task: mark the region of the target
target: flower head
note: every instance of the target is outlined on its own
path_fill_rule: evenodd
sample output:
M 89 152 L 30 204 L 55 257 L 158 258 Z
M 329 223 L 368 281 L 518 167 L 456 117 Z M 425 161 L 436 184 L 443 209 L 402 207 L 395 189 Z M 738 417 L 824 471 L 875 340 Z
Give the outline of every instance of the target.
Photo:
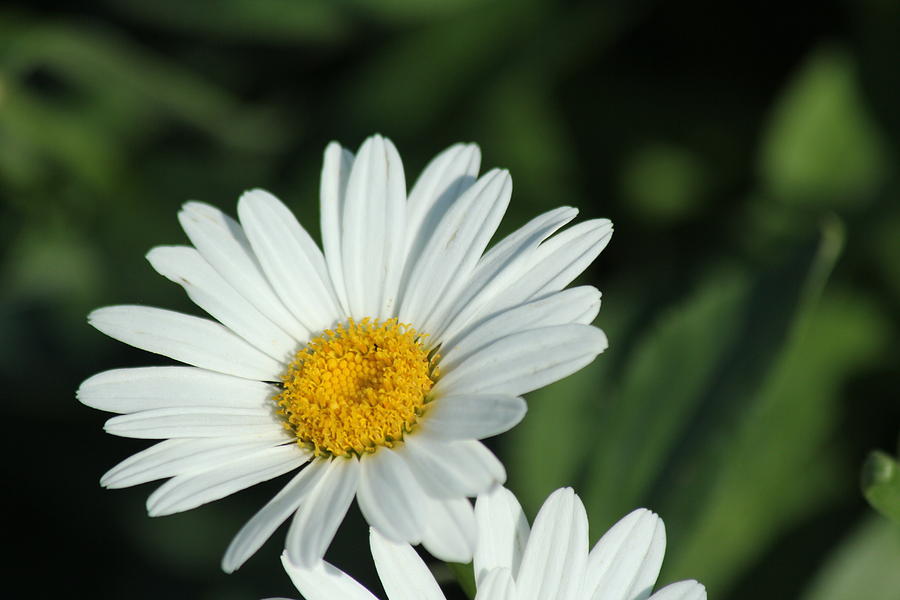
M 559 489 L 544 502 L 531 531 L 519 503 L 509 491 L 499 487 L 495 490 L 479 497 L 476 506 L 478 525 L 478 543 L 475 558 L 477 600 L 644 600 L 706 600 L 705 587 L 692 579 L 671 584 L 650 595 L 661 568 L 665 546 L 665 530 L 660 517 L 645 509 L 635 510 L 617 523 L 588 551 L 588 524 L 583 505 L 571 489 Z M 444 596 L 419 555 L 408 545 L 391 542 L 372 529 L 370 541 L 376 568 L 389 600 L 444 600 Z M 305 600 L 328 600 L 332 598 L 351 598 L 355 600 L 377 600 L 370 592 L 348 575 L 323 561 L 312 567 L 296 567 L 284 554 L 283 561 L 286 570 Z
M 192 245 L 152 248 L 147 259 L 159 273 L 182 286 L 192 300 L 215 320 L 145 306 L 114 306 L 93 311 L 89 323 L 113 338 L 190 365 L 121 369 L 101 373 L 83 382 L 77 396 L 84 404 L 119 414 L 104 425 L 111 435 L 164 440 L 117 465 L 100 480 L 105 487 L 123 487 L 168 478 L 147 500 L 148 512 L 155 516 L 187 510 L 289 472 L 295 477 L 239 531 L 222 560 L 226 572 L 238 568 L 293 514 L 285 548 L 292 562 L 307 566 L 321 559 L 354 497 L 368 522 L 389 541 L 423 543 L 434 556 L 457 561 L 471 560 L 476 528 L 470 498 L 505 480 L 504 467 L 479 440 L 508 430 L 523 418 L 526 407 L 521 395 L 561 378 L 586 365 L 607 346 L 603 332 L 590 325 L 600 306 L 600 291 L 588 286 L 564 289 L 601 251 L 613 233 L 608 220 L 590 220 L 553 235 L 577 214 L 573 208 L 560 208 L 537 217 L 487 250 L 511 197 L 510 174 L 495 169 L 477 179 L 480 157 L 475 145 L 455 145 L 433 159 L 407 196 L 402 163 L 391 141 L 376 135 L 366 140 L 355 157 L 334 142 L 326 148 L 321 183 L 322 251 L 286 206 L 266 191 L 245 192 L 238 204 L 239 223 L 210 205 L 189 201 L 178 217 Z

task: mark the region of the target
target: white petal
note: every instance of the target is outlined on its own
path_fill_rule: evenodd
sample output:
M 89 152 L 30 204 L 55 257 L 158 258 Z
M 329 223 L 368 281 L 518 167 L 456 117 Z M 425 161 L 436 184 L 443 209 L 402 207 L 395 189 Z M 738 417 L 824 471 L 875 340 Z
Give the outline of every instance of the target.
M 346 288 L 351 315 L 357 318 L 368 317 L 384 319 L 394 316 L 405 250 L 405 184 L 402 163 L 392 143 L 377 135 L 366 140 L 360 148 L 350 173 L 342 218 L 341 251 Z
M 596 288 L 589 286 L 582 286 L 561 291 L 507 310 L 486 319 L 472 323 L 452 339 L 444 341 L 441 346 L 441 370 L 450 371 L 470 355 L 497 340 L 518 332 L 543 327 L 571 323 L 590 324 L 599 312 L 601 301 L 601 294 Z
M 521 265 L 525 263 L 541 242 L 577 215 L 577 210 L 570 207 L 560 207 L 537 217 L 499 242 L 482 257 L 466 286 L 464 292 L 454 299 L 454 306 L 446 312 L 445 323 L 429 332 L 436 339 L 450 339 L 460 330 L 472 321 L 489 315 L 484 310 L 495 296 L 514 282 L 521 274 Z
M 379 577 L 387 595 L 390 600 L 446 600 L 430 571 L 421 558 L 409 544 L 392 542 L 373 528 L 370 532 L 370 543 L 372 554 Z
M 242 225 L 270 283 L 284 304 L 307 329 L 314 332 L 331 327 L 343 316 L 331 283 L 323 255 L 312 239 L 293 214 L 283 203 L 268 192 L 257 189 L 243 193 L 238 204 L 238 213 Z
M 540 245 L 519 267 L 518 280 L 498 294 L 483 308 L 484 314 L 491 314 L 552 292 L 559 291 L 570 283 L 588 267 L 610 241 L 613 231 L 611 222 L 606 219 L 596 219 L 578 224 L 550 238 Z
M 349 507 L 357 491 L 359 478 L 359 459 L 338 457 L 331 460 L 321 477 L 299 507 L 289 529 L 286 541 L 286 548 L 289 558 L 294 564 L 310 567 L 322 559 Z
M 506 472 L 501 462 L 481 442 L 468 440 L 462 441 L 448 441 L 436 439 L 424 432 L 406 436 L 402 456 L 427 493 L 436 498 L 446 499 L 464 496 L 475 496 L 488 490 L 495 484 L 506 482 Z
M 467 563 L 471 562 L 477 539 L 477 531 L 473 508 L 467 498 L 457 498 L 441 500 L 428 498 L 428 521 L 422 540 L 422 544 L 428 552 L 438 559 L 446 562 Z
M 649 600 L 706 600 L 707 594 L 704 586 L 693 580 L 687 580 L 671 584 L 661 589 L 651 596 Z
M 282 364 L 261 352 L 223 326 L 212 321 L 163 309 L 140 306 L 113 306 L 94 310 L 88 317 L 89 323 L 108 336 L 138 348 L 166 356 L 191 365 L 245 378 L 272 381 L 278 380 L 283 369 Z
M 289 361 L 297 349 L 298 341 L 277 326 L 224 280 L 194 248 L 185 246 L 161 246 L 153 249 L 147 254 L 147 258 L 156 271 L 184 288 L 191 300 L 214 318 L 246 340 L 255 347 L 281 362 Z
M 407 208 L 407 254 L 411 256 L 420 255 L 429 238 L 429 234 L 434 230 L 450 206 L 475 182 L 480 164 L 480 149 L 474 144 L 456 144 L 439 154 L 427 165 L 409 193 Z
M 479 583 L 476 595 L 474 600 L 516 600 L 518 597 L 516 591 L 516 585 L 509 569 L 505 568 L 499 568 L 486 573 L 482 581 Z
M 492 394 L 482 395 L 456 395 L 442 397 L 428 404 L 427 412 L 421 419 L 420 426 L 435 437 L 450 440 L 467 440 L 487 438 L 509 430 L 521 421 L 527 410 L 526 402 L 520 397 Z
M 325 150 L 320 183 L 320 223 L 324 254 L 331 280 L 345 313 L 349 312 L 341 258 L 341 218 L 349 175 L 354 159 L 353 154 L 335 142 L 331 142 Z
M 640 600 L 648 597 L 659 574 L 665 549 L 665 529 L 662 520 L 655 514 L 645 509 L 637 509 L 622 519 L 603 535 L 591 551 L 587 567 L 583 595 L 586 600 Z
M 388 448 L 379 448 L 375 453 L 361 457 L 361 472 L 357 500 L 362 513 L 368 522 L 387 538 L 399 543 L 405 542 L 418 544 L 426 525 L 421 519 L 424 508 L 424 493 L 403 460 Z
M 303 568 L 292 565 L 285 552 L 282 556 L 283 566 L 294 584 L 306 600 L 378 600 L 366 588 L 351 577 L 330 564 L 323 561 L 310 568 Z
M 517 586 L 521 600 L 575 600 L 580 589 L 588 553 L 588 523 L 583 504 L 570 488 L 563 488 L 554 492 L 545 502 L 537 516 L 523 556 L 517 581 Z
M 497 485 L 492 491 L 478 496 L 475 506 L 475 515 L 479 538 L 474 556 L 474 566 L 477 581 L 481 582 L 483 577 L 492 570 L 500 568 L 507 568 L 515 578 L 518 574 L 520 565 L 529 536 L 530 530 L 526 516 L 515 496 L 508 489 Z
M 328 463 L 323 460 L 315 460 L 304 468 L 276 495 L 245 524 L 231 542 L 222 560 L 222 569 L 229 574 L 237 569 L 264 544 L 272 534 L 300 505 L 303 500 L 320 479 Z
M 434 314 L 444 298 L 458 296 L 460 287 L 465 285 L 488 243 L 499 225 L 508 205 L 512 189 L 512 182 L 508 172 L 495 169 L 483 176 L 460 197 L 447 211 L 444 217 L 430 233 L 428 242 L 420 254 L 415 256 L 416 263 L 407 282 L 400 313 L 400 322 L 414 322 L 425 331 L 431 331 L 439 322 L 439 315 Z
M 570 324 L 541 328 L 513 334 L 495 342 L 473 353 L 456 368 L 443 374 L 432 390 L 433 396 L 494 393 L 517 396 L 542 387 L 573 373 L 589 363 L 608 346 L 606 337 L 601 330 L 591 326 Z
M 171 439 L 160 442 L 127 458 L 104 474 L 100 482 L 105 488 L 123 488 L 178 475 L 185 472 L 206 469 L 247 455 L 260 449 L 274 446 L 285 442 L 284 437 L 279 431 L 270 437 L 250 438 L 227 438 Z
M 191 241 L 205 259 L 228 283 L 267 317 L 299 341 L 309 340 L 309 332 L 286 308 L 278 298 L 266 279 L 241 226 L 233 219 L 210 205 L 198 202 L 187 202 L 177 217 Z
M 171 479 L 155 490 L 147 500 L 147 509 L 150 516 L 159 516 L 181 512 L 224 497 L 261 482 L 274 478 L 298 467 L 309 460 L 309 455 L 303 451 L 295 444 L 288 444 L 250 454 L 241 460 L 234 461 L 206 471 L 186 473 Z
M 105 421 L 104 430 L 113 435 L 142 439 L 231 437 L 246 436 L 264 437 L 268 440 L 285 432 L 282 422 L 271 408 L 189 407 L 152 409 L 118 416 Z
M 150 409 L 201 406 L 212 407 L 261 408 L 272 405 L 277 388 L 269 384 L 191 367 L 142 367 L 110 370 L 94 375 L 83 382 L 77 392 L 77 399 L 89 407 L 116 413 L 129 413 Z

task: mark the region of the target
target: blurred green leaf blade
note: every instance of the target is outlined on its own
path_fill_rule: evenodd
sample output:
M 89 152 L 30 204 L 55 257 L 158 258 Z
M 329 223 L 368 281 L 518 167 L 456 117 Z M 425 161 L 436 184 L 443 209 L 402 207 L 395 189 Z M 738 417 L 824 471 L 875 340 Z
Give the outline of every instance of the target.
M 705 475 L 713 482 L 708 494 L 697 498 L 699 517 L 674 545 L 664 568 L 668 578 L 698 577 L 712 589 L 724 594 L 753 560 L 759 560 L 791 525 L 823 510 L 841 494 L 845 481 L 843 463 L 839 458 L 844 448 L 834 442 L 842 421 L 839 389 L 860 366 L 880 355 L 888 344 L 885 316 L 863 296 L 849 292 L 831 293 L 825 296 L 788 346 L 752 404 L 754 408 L 740 424 L 731 441 L 721 447 L 722 459 L 715 470 Z M 830 343 L 840 338 L 841 344 Z
M 703 497 L 709 484 L 703 474 L 714 470 L 736 421 L 750 409 L 752 400 L 811 301 L 817 297 L 842 245 L 842 229 L 833 221 L 824 227 L 822 235 L 800 246 L 790 261 L 753 279 L 740 272 L 716 272 L 679 310 L 667 313 L 636 348 L 613 396 L 614 406 L 597 437 L 599 444 L 590 468 L 586 494 L 593 525 L 602 529 L 636 506 L 650 504 L 678 523 L 692 523 L 697 517 L 697 499 Z
M 864 521 L 836 550 L 822 566 L 817 577 L 807 591 L 801 596 L 801 600 L 895 600 L 900 589 L 900 570 L 897 563 L 900 558 L 900 527 L 893 523 L 877 517 L 873 517 Z

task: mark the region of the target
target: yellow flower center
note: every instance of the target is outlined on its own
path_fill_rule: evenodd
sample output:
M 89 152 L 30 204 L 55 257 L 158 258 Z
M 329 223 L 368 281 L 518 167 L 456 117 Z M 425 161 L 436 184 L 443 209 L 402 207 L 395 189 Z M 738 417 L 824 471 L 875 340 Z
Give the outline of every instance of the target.
M 299 445 L 309 448 L 318 456 L 347 456 L 375 451 L 379 446 L 391 447 L 413 428 L 421 415 L 429 392 L 437 376 L 436 355 L 429 356 L 420 336 L 412 327 L 392 319 L 382 322 L 366 318 L 358 322 L 351 319 L 346 326 L 342 324 L 313 339 L 298 352 L 282 378 L 284 388 L 275 398 L 286 426 L 295 436 Z

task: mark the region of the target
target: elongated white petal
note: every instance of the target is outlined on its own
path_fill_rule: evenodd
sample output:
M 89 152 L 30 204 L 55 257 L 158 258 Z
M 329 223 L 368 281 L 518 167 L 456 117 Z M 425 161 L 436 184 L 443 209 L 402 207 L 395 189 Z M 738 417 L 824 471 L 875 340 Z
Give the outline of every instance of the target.
M 477 581 L 480 582 L 490 571 L 500 568 L 508 569 L 513 577 L 517 577 L 522 558 L 530 533 L 528 521 L 516 497 L 508 489 L 497 485 L 494 489 L 478 496 L 475 506 L 475 515 L 479 536 L 474 559 L 474 567 Z
M 263 448 L 271 447 L 284 443 L 285 439 L 281 432 L 273 431 L 271 436 L 254 438 L 212 438 L 190 439 L 167 439 L 129 457 L 108 471 L 101 479 L 101 485 L 107 488 L 123 488 L 173 476 L 190 471 L 203 470 L 247 455 Z
M 383 319 L 394 316 L 405 249 L 405 184 L 402 164 L 392 142 L 377 135 L 367 139 L 360 148 L 350 173 L 342 218 L 341 254 L 351 316 L 361 318 L 366 316 Z
M 335 142 L 331 142 L 325 150 L 320 183 L 320 222 L 325 260 L 334 288 L 345 314 L 349 311 L 341 257 L 341 222 L 347 185 L 354 158 L 353 154 Z
M 572 323 L 589 324 L 596 316 L 600 308 L 601 293 L 595 288 L 588 285 L 564 290 L 501 312 L 491 317 L 471 324 L 453 338 L 442 343 L 441 348 L 441 370 L 450 371 L 473 353 L 499 339 L 518 332 L 542 327 Z
M 453 299 L 453 306 L 445 311 L 446 316 L 443 323 L 430 332 L 435 339 L 450 339 L 469 323 L 489 315 L 485 310 L 495 296 L 514 283 L 521 273 L 522 267 L 541 242 L 577 215 L 577 210 L 570 207 L 560 207 L 537 217 L 499 242 L 482 257 L 468 282 L 464 291 Z
M 436 558 L 445 562 L 470 563 L 477 543 L 477 531 L 473 508 L 468 499 L 461 497 L 441 500 L 428 498 L 428 520 L 422 540 L 423 547 Z
M 331 460 L 320 479 L 309 493 L 298 509 L 289 529 L 286 541 L 286 548 L 290 561 L 300 566 L 310 567 L 321 560 L 345 515 L 357 491 L 359 478 L 359 459 L 338 457 Z
M 637 509 L 622 519 L 603 535 L 592 550 L 588 561 L 583 595 L 586 600 L 642 600 L 648 597 L 659 574 L 665 549 L 665 529 L 662 520 L 655 514 L 645 509 Z
M 420 426 L 431 433 L 435 437 L 450 440 L 472 440 L 490 437 L 509 430 L 521 421 L 527 410 L 527 406 L 523 398 L 496 394 L 471 395 L 455 395 L 442 397 L 430 404 L 426 415 L 422 418 Z
M 222 569 L 229 574 L 237 569 L 264 544 L 276 529 L 295 511 L 320 479 L 328 463 L 323 460 L 314 460 L 304 468 L 276 495 L 245 524 L 231 542 L 222 560 Z
M 500 568 L 489 572 L 484 577 L 479 584 L 475 598 L 475 600 L 516 600 L 518 597 L 516 591 L 516 585 L 509 569 L 505 568 Z
M 266 279 L 242 227 L 233 219 L 210 205 L 198 202 L 187 202 L 178 216 L 180 223 L 193 244 L 210 265 L 239 293 L 253 304 L 263 314 L 299 341 L 309 340 L 309 332 L 287 309 L 276 295 Z
M 373 527 L 370 531 L 370 543 L 372 554 L 379 577 L 387 595 L 390 600 L 445 600 L 444 596 L 430 571 L 417 553 L 409 544 L 393 542 L 379 533 Z
M 439 154 L 428 164 L 410 191 L 407 206 L 407 254 L 411 256 L 420 255 L 432 232 L 456 199 L 474 183 L 479 169 L 481 157 L 479 148 L 474 144 L 455 144 Z
M 606 219 L 597 219 L 577 224 L 543 242 L 518 268 L 517 281 L 496 294 L 483 308 L 484 314 L 491 314 L 522 303 L 537 297 L 560 290 L 570 283 L 587 268 L 606 246 L 611 238 L 613 230 L 611 222 Z
M 103 430 L 113 435 L 143 439 L 232 437 L 247 436 L 264 436 L 268 439 L 276 434 L 280 435 L 284 430 L 281 422 L 272 409 L 264 408 L 197 407 L 165 408 L 146 410 L 114 417 L 106 421 Z
M 366 589 L 366 588 L 344 572 L 326 562 L 322 561 L 309 568 L 294 566 L 284 552 L 281 558 L 285 569 L 294 584 L 306 600 L 379 600 Z
M 590 362 L 607 347 L 606 336 L 602 331 L 591 326 L 576 324 L 569 324 L 536 329 L 514 334 L 497 341 L 473 353 L 457 367 L 451 371 L 444 373 L 432 390 L 433 396 L 494 393 L 517 396 L 552 383 L 578 370 Z
M 181 512 L 224 497 L 251 486 L 278 476 L 296 468 L 309 460 L 309 454 L 303 451 L 295 444 L 287 444 L 250 454 L 244 458 L 201 472 L 183 474 L 171 479 L 155 490 L 147 500 L 147 509 L 150 516 L 159 516 Z
M 651 596 L 651 600 L 706 600 L 707 594 L 704 586 L 696 581 L 692 580 L 687 580 L 668 585 L 655 593 Z
M 457 498 L 461 496 L 475 496 L 488 490 L 495 484 L 506 482 L 506 472 L 501 462 L 481 442 L 468 440 L 462 441 L 448 441 L 437 439 L 424 432 L 420 432 L 415 435 L 409 435 L 405 438 L 402 456 L 427 493 L 433 497 L 442 499 Z
M 158 308 L 125 305 L 101 308 L 94 311 L 88 317 L 89 323 L 102 332 L 118 340 L 138 348 L 166 356 L 185 363 L 223 373 L 251 379 L 277 381 L 283 368 L 279 362 L 266 355 L 220 324 L 208 320 Z
M 217 320 L 254 346 L 279 362 L 288 362 L 297 349 L 298 341 L 276 325 L 221 277 L 194 248 L 185 246 L 162 246 L 152 249 L 147 255 L 147 259 L 157 272 L 183 287 L 192 301 Z
M 417 497 L 410 495 L 410 490 L 417 491 L 409 483 L 416 483 L 404 461 L 388 448 L 380 448 L 374 454 L 363 456 L 360 461 L 361 470 L 357 500 L 362 513 L 366 520 L 384 536 L 398 543 L 405 542 L 415 544 L 420 542 L 424 524 L 420 519 L 423 509 L 422 505 L 416 505 Z
M 488 243 L 499 225 L 508 205 L 512 189 L 511 179 L 507 171 L 492 170 L 477 181 L 451 206 L 433 232 L 420 255 L 416 256 L 416 261 L 407 284 L 400 312 L 400 321 L 416 323 L 426 331 L 431 331 L 440 317 L 433 313 L 441 298 L 457 296 L 461 287 L 465 285 Z
M 522 560 L 517 581 L 517 588 L 521 600 L 575 600 L 580 589 L 588 553 L 588 525 L 586 513 L 580 500 L 569 487 L 554 492 L 545 502 L 535 520 Z
M 261 408 L 272 405 L 272 398 L 278 389 L 269 384 L 191 367 L 141 367 L 109 370 L 90 377 L 82 383 L 77 392 L 77 399 L 88 406 L 101 410 L 118 413 L 129 413 L 151 409 L 184 407 Z
M 268 192 L 257 189 L 243 193 L 238 204 L 238 213 L 242 225 L 270 283 L 284 304 L 299 321 L 309 330 L 315 332 L 331 327 L 343 316 L 333 289 L 323 255 L 315 243 L 293 214 L 283 203 Z

